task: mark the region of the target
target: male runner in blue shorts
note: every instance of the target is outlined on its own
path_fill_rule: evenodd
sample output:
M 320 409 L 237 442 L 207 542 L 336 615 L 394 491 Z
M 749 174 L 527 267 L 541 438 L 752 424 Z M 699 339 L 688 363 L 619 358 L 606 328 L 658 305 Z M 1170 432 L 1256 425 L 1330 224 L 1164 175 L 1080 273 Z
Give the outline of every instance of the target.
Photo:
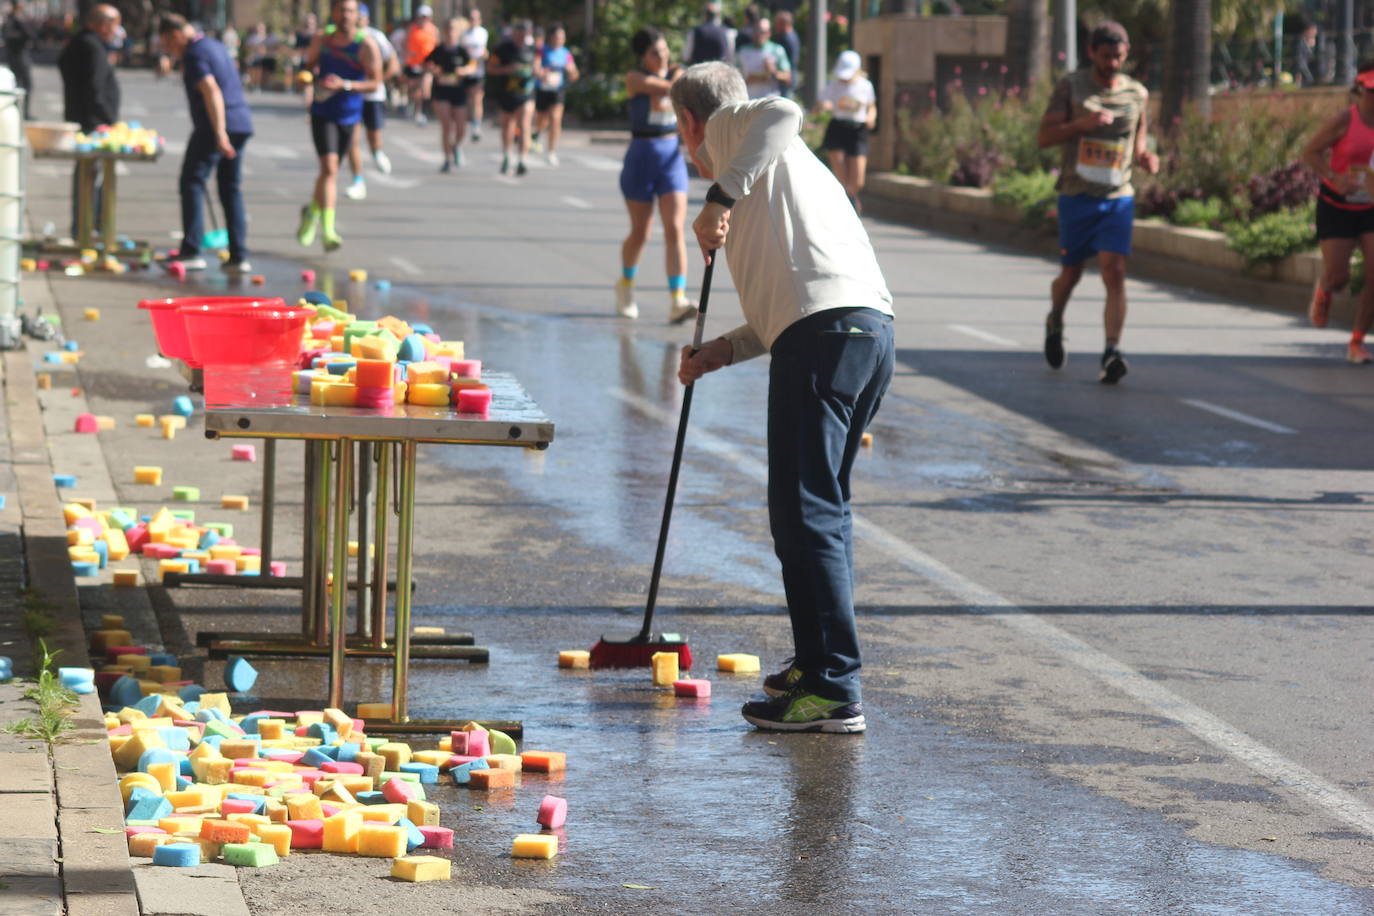
M 1130 182 L 1134 164 L 1153 174 L 1159 171 L 1159 157 L 1147 149 L 1146 106 L 1149 94 L 1143 85 L 1121 72 L 1130 48 L 1125 28 L 1109 21 L 1094 28 L 1090 38 L 1090 66 L 1065 77 L 1057 84 L 1038 130 L 1039 147 L 1061 146 L 1062 166 L 1057 184 L 1061 271 L 1051 286 L 1051 311 L 1047 317 L 1044 354 L 1049 365 L 1057 370 L 1064 363 L 1063 316 L 1071 295 L 1082 275 L 1084 263 L 1095 254 L 1107 293 L 1104 314 L 1105 348 L 1101 358 L 1099 381 L 1113 385 L 1127 374 L 1128 366 L 1119 349 L 1127 309 L 1125 281 L 1133 228 L 1134 190 Z

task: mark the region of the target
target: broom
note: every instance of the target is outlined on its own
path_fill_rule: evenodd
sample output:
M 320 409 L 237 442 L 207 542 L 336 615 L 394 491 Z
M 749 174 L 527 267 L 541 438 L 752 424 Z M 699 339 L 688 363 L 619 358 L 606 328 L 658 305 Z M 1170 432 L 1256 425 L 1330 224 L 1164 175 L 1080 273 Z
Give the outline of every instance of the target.
M 627 640 L 609 640 L 604 636 L 590 649 L 590 668 L 619 668 L 650 667 L 653 654 L 660 652 L 676 652 L 679 656 L 679 667 L 684 670 L 690 669 L 692 661 L 691 651 L 685 639 L 677 634 L 652 634 L 652 623 L 681 463 L 694 385 L 690 384 L 685 387 L 656 554 L 649 587 L 642 627 L 638 634 Z M 693 355 L 701 348 L 705 319 L 717 252 L 712 252 L 705 268 L 693 341 Z

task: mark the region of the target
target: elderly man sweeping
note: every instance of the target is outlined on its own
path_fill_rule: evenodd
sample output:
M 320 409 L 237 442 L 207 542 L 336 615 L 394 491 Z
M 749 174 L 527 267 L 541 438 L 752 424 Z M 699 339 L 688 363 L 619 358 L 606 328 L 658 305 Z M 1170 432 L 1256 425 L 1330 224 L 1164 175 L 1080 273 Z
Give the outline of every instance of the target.
M 765 699 L 744 704 L 743 717 L 760 729 L 845 733 L 862 732 L 866 726 L 861 704 L 860 655 L 852 597 L 854 571 L 849 477 L 863 435 L 889 385 L 894 366 L 893 303 L 867 235 L 844 190 L 799 136 L 804 112 L 793 102 L 778 97 L 751 101 L 740 73 L 722 62 L 706 62 L 687 68 L 670 90 L 683 140 L 700 173 L 714 182 L 693 228 L 706 257 L 723 247 L 741 302 L 746 324 L 694 350 L 683 348 L 678 378 L 688 385 L 707 373 L 768 352 L 771 356 L 768 421 L 770 525 L 781 569 L 796 651 L 785 669 L 764 679 Z

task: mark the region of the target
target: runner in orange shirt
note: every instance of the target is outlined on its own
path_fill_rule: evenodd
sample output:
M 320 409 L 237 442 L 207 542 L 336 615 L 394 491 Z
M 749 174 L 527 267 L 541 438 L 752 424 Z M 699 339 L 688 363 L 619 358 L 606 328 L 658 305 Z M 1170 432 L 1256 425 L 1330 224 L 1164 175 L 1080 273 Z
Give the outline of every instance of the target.
M 424 107 L 430 96 L 432 76 L 424 64 L 439 42 L 439 31 L 432 21 L 433 11 L 429 5 L 421 5 L 416 11 L 414 20 L 407 30 L 404 50 L 405 64 L 404 69 L 414 121 L 418 126 L 427 123 Z

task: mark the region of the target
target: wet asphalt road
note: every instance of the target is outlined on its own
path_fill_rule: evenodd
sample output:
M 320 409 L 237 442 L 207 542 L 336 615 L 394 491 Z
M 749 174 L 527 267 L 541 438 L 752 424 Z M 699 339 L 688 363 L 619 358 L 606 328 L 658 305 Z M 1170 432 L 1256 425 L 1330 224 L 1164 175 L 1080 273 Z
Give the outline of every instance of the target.
M 747 729 L 736 711 L 758 682 L 711 672 L 716 652 L 754 651 L 771 667 L 786 655 L 788 634 L 762 499 L 764 361 L 733 367 L 699 385 L 661 601 L 663 626 L 685 632 L 716 692 L 709 703 L 676 700 L 649 687 L 646 673 L 561 672 L 555 651 L 634 631 L 650 567 L 680 394 L 671 374 L 687 332 L 662 325 L 647 295 L 637 325 L 611 318 L 608 298 L 624 219 L 615 187 L 617 148 L 570 144 L 561 170 L 534 169 L 522 185 L 496 177 L 490 130 L 464 173 L 440 180 L 430 130 L 397 123 L 387 132 L 398 171 L 363 203 L 342 202 L 340 255 L 301 254 L 289 236 L 312 171 L 303 121 L 278 97 L 259 107 L 248 180 L 254 257 L 272 290 L 294 295 L 302 265 L 361 311 L 428 320 L 490 366 L 515 373 L 559 427 L 548 452 L 422 448 L 416 622 L 472 631 L 493 652 L 489 666 L 417 661 L 410 696 L 415 715 L 522 719 L 528 746 L 568 751 L 572 768 L 554 790 L 572 805 L 562 856 L 552 864 L 511 861 L 509 837 L 532 826 L 544 779 L 489 797 L 448 787 L 436 793 L 459 837 L 453 886 L 384 885 L 387 903 L 459 911 L 468 903 L 526 912 L 950 912 L 1340 913 L 1374 911 L 1371 661 L 1365 564 L 1370 542 L 1370 373 L 1339 363 L 1341 332 L 1163 286 L 1134 284 L 1127 342 L 1133 373 L 1115 390 L 1095 384 L 1096 289 L 1090 276 L 1071 312 L 1069 366 L 1051 374 L 1036 351 L 1049 263 L 876 221 L 869 226 L 898 305 L 899 373 L 855 478 L 868 734 L 853 738 L 766 735 Z M 174 373 L 143 368 L 152 341 L 132 302 L 176 287 L 157 277 L 131 277 L 100 327 L 118 346 L 90 347 L 81 372 L 95 411 L 125 417 L 161 405 L 180 385 Z M 257 495 L 256 467 L 230 463 L 227 445 L 183 434 L 174 453 L 125 423 L 101 439 L 112 469 L 158 461 L 169 468 L 167 492 L 120 485 L 120 499 L 153 509 L 177 482 Z M 386 871 L 380 863 L 304 855 L 241 879 L 255 912 L 372 912 L 350 882 Z M 200 628 L 290 630 L 297 593 L 155 592 L 164 639 L 183 648 Z M 126 176 L 120 226 L 137 237 L 166 239 L 175 214 L 175 156 Z M 261 705 L 293 696 L 319 704 L 322 664 L 262 662 Z M 137 115 L 179 138 L 184 114 L 172 88 L 133 75 L 125 83 Z M 299 447 L 284 446 L 278 545 L 297 568 Z M 384 700 L 390 689 L 387 665 L 354 663 L 348 693 L 355 700 Z M 60 218 L 63 175 L 35 165 L 33 212 Z M 734 324 L 738 300 L 718 281 L 710 331 Z M 83 302 L 81 280 L 54 283 L 72 322 Z M 345 279 L 359 265 L 395 284 L 387 293 Z M 640 287 L 656 289 L 662 256 L 650 247 Z M 219 291 L 226 283 L 214 275 L 178 289 Z

